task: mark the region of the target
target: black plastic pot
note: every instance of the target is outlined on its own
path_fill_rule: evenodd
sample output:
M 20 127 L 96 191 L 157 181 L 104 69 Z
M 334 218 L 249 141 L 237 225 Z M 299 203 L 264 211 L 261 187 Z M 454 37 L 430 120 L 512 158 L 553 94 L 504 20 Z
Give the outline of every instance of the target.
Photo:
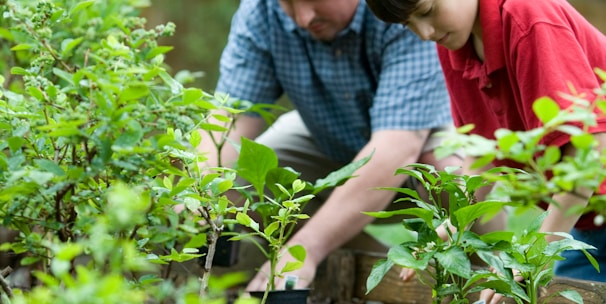
M 221 235 L 217 241 L 215 252 L 212 265 L 214 266 L 229 267 L 234 265 L 238 262 L 239 241 L 230 241 L 231 235 Z M 206 255 L 208 252 L 208 246 L 204 246 L 199 249 L 199 254 L 205 254 L 198 258 L 198 262 L 200 266 L 204 266 L 206 262 Z M 231 231 L 226 229 L 226 233 Z
M 278 290 L 270 291 L 266 300 L 266 304 L 306 304 L 310 289 L 294 289 L 292 290 Z M 256 298 L 262 299 L 263 297 L 264 291 L 255 291 L 250 293 L 250 295 Z

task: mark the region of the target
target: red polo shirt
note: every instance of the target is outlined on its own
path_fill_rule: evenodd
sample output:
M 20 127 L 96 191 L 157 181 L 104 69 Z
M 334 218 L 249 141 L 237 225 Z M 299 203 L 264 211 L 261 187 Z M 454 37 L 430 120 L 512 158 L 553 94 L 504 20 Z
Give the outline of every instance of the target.
M 541 124 L 532 109 L 533 102 L 540 97 L 549 96 L 558 102 L 563 109 L 572 103 L 561 97 L 559 93 L 570 93 L 569 87 L 574 87 L 577 93 L 586 94 L 587 100 L 593 100 L 595 96 L 593 90 L 601 85 L 601 81 L 594 72 L 594 68 L 606 69 L 606 37 L 594 27 L 564 0 L 479 0 L 479 17 L 482 24 L 485 62 L 479 60 L 470 41 L 461 49 L 453 52 L 439 45 L 438 50 L 451 98 L 453 117 L 456 125 L 474 124 L 475 128 L 472 132 L 488 138 L 494 138 L 494 132 L 500 128 L 515 130 L 528 130 L 538 128 Z M 561 146 L 569 142 L 569 137 L 561 133 L 553 133 L 544 139 L 543 144 Z M 585 215 L 577 224 L 578 229 L 593 229 L 593 216 Z M 606 132 L 606 118 L 602 115 L 596 127 L 591 128 L 589 132 Z M 606 184 L 602 184 L 599 191 L 606 194 Z

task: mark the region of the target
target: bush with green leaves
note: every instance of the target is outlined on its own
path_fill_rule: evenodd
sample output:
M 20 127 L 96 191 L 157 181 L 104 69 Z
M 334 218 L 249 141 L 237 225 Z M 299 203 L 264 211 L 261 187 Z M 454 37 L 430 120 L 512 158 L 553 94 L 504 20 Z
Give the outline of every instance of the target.
M 277 106 L 252 104 L 222 95 L 211 95 L 198 88 L 188 87 L 195 75 L 179 72 L 172 76 L 163 58 L 173 47 L 158 44 L 158 38 L 175 34 L 175 26 L 171 23 L 147 29 L 145 19 L 140 16 L 140 9 L 151 4 L 144 0 L 49 0 L 45 1 L 0 1 L 0 65 L 6 73 L 0 77 L 0 185 L 0 216 L 3 228 L 17 231 L 20 235 L 13 241 L 0 245 L 1 250 L 22 255 L 20 267 L 30 267 L 36 282 L 24 289 L 13 289 L 1 275 L 2 300 L 18 303 L 86 303 L 91 301 L 109 303 L 225 303 L 225 289 L 250 279 L 239 273 L 231 273 L 219 278 L 210 276 L 217 240 L 227 225 L 235 225 L 251 205 L 237 206 L 225 194 L 238 190 L 250 198 L 261 192 L 257 178 L 272 175 L 262 185 L 291 193 L 295 174 L 274 176 L 275 172 L 285 173 L 289 170 L 275 168 L 275 159 L 262 160 L 248 150 L 250 141 L 245 141 L 236 169 L 218 165 L 206 168 L 206 151 L 197 151 L 204 138 L 209 138 L 217 152 L 232 142 L 227 139 L 239 115 L 253 113 L 272 123 Z M 187 265 L 203 255 L 197 248 L 207 247 L 201 273 L 190 273 Z M 254 188 L 237 186 L 236 178 L 249 179 Z M 283 220 L 269 216 L 266 225 L 272 228 Z M 314 189 L 339 185 L 329 179 Z M 341 182 L 352 176 L 346 175 L 331 175 Z M 258 302 L 252 299 L 238 299 L 239 303 Z M 256 143 L 257 150 L 270 150 Z M 300 181 L 307 191 L 310 184 Z M 222 136 L 201 136 L 205 133 Z
M 43 1 L 1 1 L 0 8 L 3 17 L 0 21 L 0 65 L 6 73 L 0 77 L 0 150 L 0 216 L 4 227 L 18 231 L 19 235 L 14 242 L 2 244 L 2 250 L 25 255 L 20 263 L 33 269 L 36 280 L 32 290 L 4 290 L 3 296 L 12 296 L 14 302 L 61 303 L 73 302 L 84 303 L 93 298 L 106 303 L 178 302 L 223 301 L 213 295 L 214 287 L 241 282 L 247 278 L 233 274 L 224 283 L 210 278 L 210 267 L 204 267 L 204 274 L 188 274 L 179 284 L 173 282 L 175 265 L 200 257 L 197 248 L 204 245 L 213 246 L 206 238 L 216 239 L 223 228 L 222 218 L 239 210 L 223 195 L 234 183 L 227 167 L 214 169 L 217 174 L 201 174 L 208 171 L 198 165 L 205 160 L 204 154 L 195 150 L 201 139 L 199 130 L 229 132 L 235 117 L 246 110 L 255 111 L 242 102 L 235 102 L 224 96 L 212 96 L 199 89 L 185 87 L 191 77 L 181 72 L 174 78 L 167 71 L 163 56 L 172 48 L 158 44 L 158 38 L 174 34 L 175 28 L 171 22 L 148 30 L 139 10 L 151 3 L 143 0 L 86 1 L 70 0 Z M 227 125 L 205 123 L 210 116 L 219 116 Z M 186 205 L 186 211 L 179 213 L 174 210 L 175 205 Z
M 389 217 L 395 215 L 412 216 L 403 222 L 405 228 L 417 234 L 415 239 L 391 248 L 386 258 L 375 265 L 367 281 L 368 293 L 376 286 L 391 267 L 396 265 L 417 270 L 422 281 L 432 287 L 434 304 L 448 298 L 451 303 L 468 303 L 470 294 L 489 287 L 519 302 L 538 303 L 538 290 L 553 279 L 551 267 L 564 250 L 582 250 L 594 267 L 598 268 L 597 261 L 586 251 L 595 247 L 575 240 L 567 233 L 540 233 L 539 229 L 547 213 L 541 215 L 518 235 L 507 231 L 500 231 L 478 236 L 469 228 L 478 221 L 486 221 L 507 206 L 518 212 L 536 207 L 541 202 L 556 204 L 552 198 L 556 194 L 573 192 L 578 188 L 596 189 L 606 178 L 604 151 L 596 151 L 596 139 L 587 131 L 606 110 L 606 83 L 600 88 L 596 88 L 597 98 L 591 101 L 575 96 L 569 96 L 573 106 L 562 110 L 551 98 L 541 98 L 534 103 L 533 110 L 544 125 L 535 129 L 525 131 L 497 130 L 494 140 L 475 135 L 467 134 L 473 126 L 459 128 L 459 134 L 448 139 L 436 152 L 438 157 L 449 155 L 460 149 L 478 158 L 473 168 L 481 168 L 495 160 L 512 160 L 524 165 L 524 168 L 496 167 L 473 177 L 457 174 L 457 167 L 440 172 L 428 165 L 416 164 L 398 170 L 396 174 L 405 174 L 419 181 L 428 193 L 435 193 L 426 200 L 410 189 L 394 188 L 385 189 L 406 194 L 405 200 L 417 204 L 415 208 L 369 214 L 376 217 Z M 554 132 L 562 132 L 569 135 L 577 153 L 573 156 L 563 156 L 558 147 L 542 145 L 541 139 Z M 595 219 L 599 225 L 604 219 L 604 195 L 596 195 L 590 199 L 589 207 L 570 210 L 579 213 L 593 211 L 602 212 Z M 498 184 L 486 201 L 476 202 L 475 194 L 481 187 Z M 473 268 L 469 258 L 475 254 L 495 271 Z M 581 304 L 583 300 L 577 292 L 564 291 L 560 295 Z M 448 221 L 453 229 L 446 229 L 447 236 L 444 241 L 435 230 Z M 545 238 L 549 234 L 557 234 L 561 240 L 548 243 Z M 606 82 L 606 72 L 596 69 L 597 74 Z M 448 195 L 448 203 L 442 201 L 444 194 Z M 521 276 L 521 280 L 515 278 L 514 274 Z

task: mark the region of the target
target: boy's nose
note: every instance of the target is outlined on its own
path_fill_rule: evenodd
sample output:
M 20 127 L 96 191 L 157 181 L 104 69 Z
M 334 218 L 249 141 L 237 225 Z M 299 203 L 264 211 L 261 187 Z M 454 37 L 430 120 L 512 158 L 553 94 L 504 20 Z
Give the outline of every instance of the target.
M 418 22 L 416 26 L 416 31 L 422 40 L 430 40 L 433 38 L 435 31 L 434 27 L 430 24 L 423 22 Z
M 314 18 L 314 11 L 312 7 L 305 1 L 293 1 L 293 17 L 296 24 L 302 28 L 306 29 Z

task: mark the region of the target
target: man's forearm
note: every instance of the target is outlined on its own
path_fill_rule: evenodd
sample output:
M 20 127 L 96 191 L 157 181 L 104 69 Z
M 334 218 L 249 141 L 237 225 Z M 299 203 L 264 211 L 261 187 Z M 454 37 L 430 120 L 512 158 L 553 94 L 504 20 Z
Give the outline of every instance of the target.
M 373 156 L 369 162 L 355 173 L 356 177 L 349 180 L 343 185 L 335 189 L 329 198 L 298 233 L 293 236 L 291 243 L 303 244 L 308 252 L 308 257 L 313 263 L 318 263 L 334 250 L 340 247 L 363 230 L 363 228 L 375 218 L 362 214 L 365 211 L 379 211 L 384 209 L 393 199 L 395 195 L 394 191 L 379 190 L 375 187 L 396 187 L 401 186 L 406 177 L 402 175 L 395 175 L 396 169 L 400 167 L 417 161 L 424 141 L 423 138 L 411 138 L 410 134 L 401 138 L 391 136 L 388 132 L 380 134 L 376 141 L 369 143 L 360 153 L 358 159 L 367 156 L 374 152 Z M 394 145 L 394 141 L 407 144 L 400 146 Z

